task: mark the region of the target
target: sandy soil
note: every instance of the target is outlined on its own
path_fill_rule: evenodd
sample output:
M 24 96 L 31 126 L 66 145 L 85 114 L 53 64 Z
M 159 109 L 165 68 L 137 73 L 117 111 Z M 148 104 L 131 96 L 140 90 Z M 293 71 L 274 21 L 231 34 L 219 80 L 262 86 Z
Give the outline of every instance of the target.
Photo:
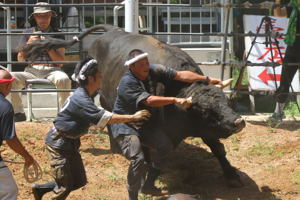
M 225 145 L 228 159 L 237 169 L 245 186 L 241 188 L 231 188 L 227 187 L 220 167 L 216 159 L 200 138 L 188 138 L 169 156 L 169 167 L 156 183 L 158 186 L 168 188 L 171 194 L 178 193 L 192 194 L 202 200 L 300 200 L 300 122 L 284 123 L 275 129 L 263 123 L 248 123 L 246 128 L 242 132 L 222 141 Z M 73 200 L 127 200 L 125 187 L 128 162 L 122 156 L 110 153 L 108 136 L 102 132 L 101 134 L 93 128 L 89 133 L 82 138 L 81 154 L 85 165 L 89 183 L 84 187 L 71 193 L 68 199 Z M 53 124 L 46 122 L 34 123 L 24 122 L 16 124 L 19 138 L 40 164 L 44 173 L 42 179 L 36 183 L 42 183 L 51 180 L 48 156 L 44 148 L 43 137 Z M 23 177 L 23 165 L 7 163 L 14 175 L 20 191 L 18 200 L 32 200 L 31 184 L 27 183 Z M 22 161 L 22 158 L 14 153 L 4 145 L 1 149 L 1 155 L 5 160 Z M 161 198 L 139 195 L 140 200 L 160 199 Z M 44 199 L 50 199 L 51 193 L 46 195 Z

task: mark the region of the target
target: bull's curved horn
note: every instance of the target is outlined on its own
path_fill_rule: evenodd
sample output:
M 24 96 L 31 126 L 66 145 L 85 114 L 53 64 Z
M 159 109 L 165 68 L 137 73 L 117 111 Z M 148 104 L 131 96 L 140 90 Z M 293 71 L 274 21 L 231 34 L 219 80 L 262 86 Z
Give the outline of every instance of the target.
M 73 39 L 71 40 L 64 40 L 52 38 L 48 38 L 44 40 L 38 40 L 30 44 L 23 46 L 25 47 L 21 50 L 24 52 L 26 58 L 31 61 L 33 62 L 43 51 L 53 49 L 63 48 L 67 48 L 73 45 L 81 40 L 86 36 L 91 33 L 95 31 L 100 30 L 108 31 L 113 29 L 117 27 L 115 27 L 110 25 L 101 24 L 101 25 L 94 26 L 81 33 L 77 36 L 73 37 Z
M 217 87 L 222 89 L 226 87 L 231 84 L 231 82 L 234 80 L 231 78 L 226 80 L 225 80 L 221 82 L 221 84 L 214 85 Z

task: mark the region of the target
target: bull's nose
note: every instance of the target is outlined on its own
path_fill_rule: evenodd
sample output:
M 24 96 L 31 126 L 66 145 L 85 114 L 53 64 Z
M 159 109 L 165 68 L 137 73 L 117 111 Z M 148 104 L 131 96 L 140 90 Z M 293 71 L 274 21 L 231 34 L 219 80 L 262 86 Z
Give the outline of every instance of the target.
M 243 118 L 239 118 L 235 120 L 234 123 L 235 127 L 236 127 L 235 131 L 236 133 L 241 131 L 245 126 L 246 124 Z

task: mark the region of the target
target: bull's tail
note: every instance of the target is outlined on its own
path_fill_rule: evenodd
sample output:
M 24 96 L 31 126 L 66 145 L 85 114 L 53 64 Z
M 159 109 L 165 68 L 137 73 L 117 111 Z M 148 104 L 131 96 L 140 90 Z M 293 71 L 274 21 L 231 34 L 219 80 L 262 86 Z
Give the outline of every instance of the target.
M 38 58 L 43 51 L 53 49 L 63 48 L 67 48 L 82 40 L 84 37 L 93 32 L 98 30 L 109 31 L 116 28 L 116 27 L 109 25 L 98 25 L 92 27 L 81 33 L 77 36 L 74 36 L 72 40 L 64 40 L 52 38 L 48 38 L 44 40 L 38 40 L 28 45 L 25 45 L 23 49 L 21 50 L 25 53 L 25 57 L 32 62 Z

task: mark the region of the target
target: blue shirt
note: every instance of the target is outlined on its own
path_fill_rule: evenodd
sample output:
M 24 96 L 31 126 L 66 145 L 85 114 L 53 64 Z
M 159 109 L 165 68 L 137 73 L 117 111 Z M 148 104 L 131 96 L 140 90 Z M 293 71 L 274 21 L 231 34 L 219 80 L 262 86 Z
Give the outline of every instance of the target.
M 15 126 L 14 117 L 14 112 L 13 108 L 11 104 L 5 97 L 1 92 L 0 95 L 0 147 L 2 144 L 3 140 L 9 140 L 16 136 Z
M 162 65 L 155 64 L 151 64 L 148 78 L 144 81 L 139 80 L 131 71 L 126 72 L 123 76 L 119 84 L 117 91 L 117 97 L 114 106 L 113 112 L 119 114 L 133 114 L 139 110 L 144 109 L 148 109 L 151 113 L 151 119 L 156 119 L 157 115 L 155 108 L 146 107 L 146 106 L 140 103 L 147 98 L 152 95 L 156 95 L 156 89 L 157 83 L 161 83 L 165 85 L 169 85 L 176 75 L 176 71 L 170 68 L 168 68 Z M 110 125 L 112 130 L 112 134 L 115 138 L 121 134 L 128 134 L 139 135 L 140 133 L 141 127 L 135 125 L 135 123 L 122 123 L 120 124 L 114 124 Z
M 63 107 L 59 113 L 54 121 L 54 128 L 49 131 L 45 139 L 46 144 L 58 149 L 78 149 L 80 145 L 80 136 L 84 135 L 92 124 L 96 125 L 101 128 L 104 128 L 110 119 L 112 114 L 104 109 L 95 105 L 91 98 L 88 94 L 86 88 L 78 87 L 74 92 L 74 94 L 67 99 Z

